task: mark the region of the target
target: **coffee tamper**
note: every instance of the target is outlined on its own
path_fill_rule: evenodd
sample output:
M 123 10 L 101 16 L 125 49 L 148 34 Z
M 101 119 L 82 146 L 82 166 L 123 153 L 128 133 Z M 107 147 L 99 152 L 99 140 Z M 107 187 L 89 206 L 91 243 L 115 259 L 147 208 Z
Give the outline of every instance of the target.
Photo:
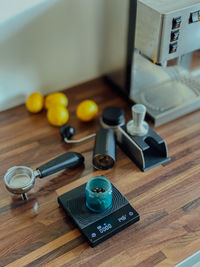
M 128 123 L 124 123 L 115 127 L 115 131 L 117 143 L 120 147 L 135 163 L 142 171 L 146 171 L 154 167 L 164 163 L 170 160 L 168 156 L 168 152 L 166 143 L 144 120 L 146 112 L 146 107 L 141 104 L 137 104 L 132 107 L 132 119 Z
M 127 132 L 132 136 L 143 136 L 147 134 L 149 129 L 149 127 L 147 123 L 144 120 L 146 112 L 146 108 L 144 105 L 140 104 L 137 104 L 132 107 L 132 114 L 133 120 L 129 121 L 127 124 Z

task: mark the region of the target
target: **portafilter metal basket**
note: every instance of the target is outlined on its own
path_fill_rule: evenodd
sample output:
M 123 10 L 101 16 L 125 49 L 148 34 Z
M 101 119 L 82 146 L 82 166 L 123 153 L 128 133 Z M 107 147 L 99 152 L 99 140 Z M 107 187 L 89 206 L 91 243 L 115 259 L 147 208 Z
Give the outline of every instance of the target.
M 9 168 L 4 177 L 4 179 L 5 185 L 8 191 L 14 194 L 21 194 L 22 199 L 25 200 L 27 199 L 27 195 L 26 193 L 33 188 L 35 181 L 36 177 L 43 178 L 64 169 L 71 167 L 77 167 L 84 163 L 84 158 L 81 154 L 74 152 L 69 152 L 59 156 L 39 167 L 34 171 L 30 168 L 25 166 L 16 166 Z

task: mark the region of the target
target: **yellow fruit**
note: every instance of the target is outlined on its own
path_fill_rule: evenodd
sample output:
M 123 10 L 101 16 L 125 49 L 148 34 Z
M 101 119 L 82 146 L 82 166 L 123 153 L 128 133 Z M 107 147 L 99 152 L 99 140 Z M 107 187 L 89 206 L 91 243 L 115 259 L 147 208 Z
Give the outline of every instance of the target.
M 37 92 L 30 94 L 27 99 L 26 102 L 26 107 L 29 112 L 36 113 L 40 112 L 43 108 L 44 104 L 44 98 L 42 94 Z
M 76 110 L 76 114 L 79 119 L 83 121 L 89 121 L 91 120 L 97 115 L 98 111 L 98 107 L 96 103 L 94 101 L 90 100 L 85 100 L 81 102 L 78 106 Z
M 56 93 L 49 94 L 45 99 L 45 108 L 48 109 L 53 106 L 62 106 L 67 107 L 68 103 L 68 99 L 66 95 L 60 92 L 54 92 Z
M 47 118 L 50 124 L 52 124 L 54 126 L 61 126 L 63 125 L 68 121 L 69 117 L 69 113 L 67 109 L 65 107 L 61 106 L 53 106 L 49 108 L 47 112 Z

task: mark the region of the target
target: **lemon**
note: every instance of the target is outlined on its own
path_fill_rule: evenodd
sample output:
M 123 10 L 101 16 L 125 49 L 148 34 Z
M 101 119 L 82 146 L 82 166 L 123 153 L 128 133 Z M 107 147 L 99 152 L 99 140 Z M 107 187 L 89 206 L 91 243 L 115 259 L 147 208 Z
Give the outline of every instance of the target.
M 47 96 L 45 100 L 45 108 L 48 109 L 53 106 L 62 106 L 67 107 L 68 103 L 68 99 L 66 95 L 64 93 L 58 92 L 54 92 L 56 93 L 52 93 Z
M 97 115 L 98 111 L 98 107 L 96 103 L 94 101 L 90 100 L 85 100 L 81 102 L 78 106 L 76 110 L 76 114 L 78 118 L 82 121 L 89 121 L 91 120 Z
M 43 108 L 44 104 L 44 98 L 42 94 L 37 92 L 30 94 L 27 99 L 26 102 L 26 107 L 29 112 L 36 113 L 40 112 Z
M 69 117 L 69 113 L 67 109 L 63 106 L 50 106 L 47 112 L 47 118 L 50 124 L 54 126 L 61 126 L 65 124 L 68 121 Z

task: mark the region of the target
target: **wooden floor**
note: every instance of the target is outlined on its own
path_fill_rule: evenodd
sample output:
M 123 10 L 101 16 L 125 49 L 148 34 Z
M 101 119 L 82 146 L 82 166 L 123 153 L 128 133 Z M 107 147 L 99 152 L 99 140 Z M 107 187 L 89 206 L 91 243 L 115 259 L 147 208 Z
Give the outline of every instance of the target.
M 155 266 L 164 267 L 172 266 L 200 249 L 200 110 L 156 129 L 157 133 L 161 135 L 167 142 L 170 156 L 172 160 L 164 166 L 159 166 L 143 174 L 135 165 L 118 147 L 117 152 L 117 162 L 114 168 L 107 171 L 94 172 L 91 164 L 92 158 L 93 140 L 80 144 L 71 145 L 63 143 L 59 135 L 59 129 L 49 125 L 46 119 L 45 111 L 36 115 L 29 114 L 23 105 L 16 108 L 0 113 L 0 222 L 0 266 L 95 266 L 129 266 L 148 267 Z M 75 226 L 58 205 L 56 196 L 84 182 L 89 178 L 100 173 L 108 177 L 128 199 L 136 210 L 140 213 L 141 221 L 133 225 L 94 248 L 89 246 Z M 3 178 L 7 169 L 16 165 L 25 165 L 34 169 L 49 159 L 68 151 L 74 151 L 81 152 L 85 158 L 85 165 L 76 169 L 70 169 L 43 179 L 37 179 L 35 186 L 29 193 L 29 198 L 28 202 L 22 202 L 19 197 L 13 197 L 4 187 Z M 75 115 L 76 106 L 81 100 L 89 98 L 97 102 L 99 106 L 99 117 L 104 107 L 111 105 L 116 105 L 126 109 L 126 119 L 130 119 L 130 109 L 124 100 L 115 94 L 102 80 L 97 80 L 78 86 L 66 91 L 69 100 L 70 124 L 76 128 L 76 138 L 80 138 L 99 129 L 98 117 L 95 121 L 88 123 L 82 123 L 78 121 Z

